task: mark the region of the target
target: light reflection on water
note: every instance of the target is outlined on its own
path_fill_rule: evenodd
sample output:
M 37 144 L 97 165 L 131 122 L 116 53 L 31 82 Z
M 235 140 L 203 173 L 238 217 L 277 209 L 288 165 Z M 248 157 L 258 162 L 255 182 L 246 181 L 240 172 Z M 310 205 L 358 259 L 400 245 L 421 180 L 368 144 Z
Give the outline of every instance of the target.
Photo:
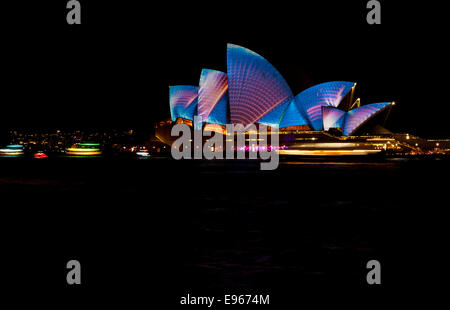
M 373 166 L 394 166 L 395 164 L 394 163 L 382 162 L 384 163 L 376 162 L 316 162 L 310 161 L 312 162 L 302 161 L 289 161 L 287 162 L 280 162 L 280 165 L 345 165 L 343 166 L 350 165 Z

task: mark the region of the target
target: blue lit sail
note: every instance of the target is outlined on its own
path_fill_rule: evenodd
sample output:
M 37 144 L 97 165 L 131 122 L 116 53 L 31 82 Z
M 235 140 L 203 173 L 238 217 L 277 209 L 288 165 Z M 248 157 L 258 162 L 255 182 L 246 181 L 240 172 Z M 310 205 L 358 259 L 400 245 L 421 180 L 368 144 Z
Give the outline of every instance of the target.
M 196 113 L 198 101 L 198 87 L 192 86 L 178 85 L 180 86 L 171 86 L 169 89 L 169 94 L 170 108 L 172 121 L 174 121 L 178 118 L 182 118 L 190 120 L 193 120 L 193 118 Z
M 268 112 L 268 113 L 258 120 L 258 123 L 273 127 L 274 128 L 279 128 L 281 120 L 287 108 L 291 103 L 293 99 L 291 98 L 290 98 L 283 103 L 277 106 L 272 110 Z
M 301 112 L 295 99 L 291 99 L 290 103 L 286 109 L 279 126 L 281 128 L 295 126 L 308 125 L 307 121 L 303 116 Z
M 337 107 L 341 101 L 356 83 L 351 82 L 336 81 L 332 82 L 328 82 L 316 85 L 303 91 L 295 97 L 304 116 L 308 121 L 309 125 L 315 130 L 323 130 L 322 106 L 328 106 Z

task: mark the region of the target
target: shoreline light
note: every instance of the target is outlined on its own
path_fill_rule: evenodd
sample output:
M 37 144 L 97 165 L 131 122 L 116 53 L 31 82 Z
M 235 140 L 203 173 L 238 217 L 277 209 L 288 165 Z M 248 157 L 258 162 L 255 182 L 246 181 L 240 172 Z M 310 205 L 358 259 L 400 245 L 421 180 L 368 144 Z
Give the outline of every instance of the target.
M 72 147 L 66 149 L 66 154 L 70 156 L 97 156 L 102 154 L 98 143 L 79 143 L 77 144 L 76 144 Z
M 0 157 L 18 157 L 24 155 L 23 145 L 8 145 L 4 148 L 1 148 L 0 151 Z

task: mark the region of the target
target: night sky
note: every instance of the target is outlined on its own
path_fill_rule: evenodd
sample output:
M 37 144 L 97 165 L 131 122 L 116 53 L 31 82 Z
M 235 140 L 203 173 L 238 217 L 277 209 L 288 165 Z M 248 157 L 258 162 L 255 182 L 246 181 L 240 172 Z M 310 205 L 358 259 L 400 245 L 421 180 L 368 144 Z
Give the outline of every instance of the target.
M 278 1 L 267 3 L 260 1 L 155 2 L 151 1 L 82 1 L 82 25 L 66 25 L 66 1 L 36 1 L 2 4 L 2 57 L 1 72 L 2 136 L 10 127 L 37 127 L 41 128 L 72 127 L 86 128 L 98 127 L 150 129 L 154 121 L 169 118 L 168 85 L 197 84 L 202 67 L 226 71 L 226 43 L 234 43 L 251 49 L 268 59 L 283 75 L 295 94 L 312 85 L 330 80 L 345 80 L 358 82 L 356 95 L 362 99 L 362 104 L 384 101 L 396 101 L 397 105 L 393 108 L 387 127 L 396 132 L 408 132 L 425 137 L 450 137 L 448 127 L 449 103 L 447 98 L 448 47 L 446 8 L 423 3 L 419 6 L 409 2 L 382 1 L 382 25 L 370 25 L 366 23 L 366 1 L 298 1 Z

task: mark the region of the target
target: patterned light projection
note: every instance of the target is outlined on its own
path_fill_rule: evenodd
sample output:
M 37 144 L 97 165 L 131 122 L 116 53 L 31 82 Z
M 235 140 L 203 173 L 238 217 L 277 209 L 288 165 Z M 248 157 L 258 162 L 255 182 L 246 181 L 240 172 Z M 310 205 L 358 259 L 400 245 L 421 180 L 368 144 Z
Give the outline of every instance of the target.
M 382 103 L 376 103 L 365 105 L 347 112 L 345 117 L 343 129 L 343 135 L 351 135 L 363 124 L 368 120 L 392 104 L 391 102 L 384 102 Z
M 279 128 L 280 123 L 283 116 L 284 115 L 287 108 L 293 100 L 293 98 L 290 98 L 283 103 L 277 106 L 271 111 L 270 111 L 265 115 L 258 120 L 258 123 L 273 127 L 274 128 Z
M 291 99 L 290 103 L 286 109 L 284 114 L 280 122 L 279 128 L 289 127 L 294 126 L 308 125 L 307 121 L 303 116 L 297 103 L 295 99 Z
M 174 121 L 178 118 L 182 118 L 190 120 L 193 120 L 193 118 L 196 113 L 198 101 L 198 91 L 199 87 L 191 86 L 180 85 L 178 86 L 171 86 L 169 89 L 169 96 L 171 115 L 172 121 Z
M 348 112 L 350 100 L 342 101 L 357 83 L 342 81 L 325 82 L 307 89 L 294 97 L 288 85 L 282 76 L 266 59 L 250 50 L 240 46 L 228 44 L 227 49 L 227 73 L 214 70 L 203 69 L 200 76 L 199 87 L 193 86 L 172 86 L 169 91 L 171 116 L 173 121 L 179 121 L 188 122 L 195 127 L 203 124 L 192 124 L 195 115 L 201 116 L 206 128 L 218 132 L 224 132 L 224 125 L 230 123 L 248 125 L 256 123 L 264 124 L 276 128 L 282 128 L 300 126 L 306 126 L 315 130 L 328 130 L 332 128 L 341 128 L 344 135 L 352 135 L 368 120 L 387 107 L 392 104 L 388 102 L 376 103 L 359 107 L 360 103 L 359 98 L 351 106 L 356 108 Z
M 354 82 L 333 81 L 335 82 L 328 82 L 316 85 L 305 90 L 295 97 L 300 107 L 303 114 L 308 120 L 310 126 L 315 130 L 323 130 L 322 110 L 322 106 L 330 106 L 337 107 L 342 100 L 355 84 Z
M 323 120 L 323 127 L 325 131 L 327 131 L 331 128 L 342 128 L 346 112 L 338 109 L 334 107 L 327 106 L 323 106 L 322 108 Z
M 293 96 L 292 92 L 284 79 L 278 71 L 265 59 L 261 56 L 243 47 L 231 44 L 227 45 L 227 71 L 229 87 L 229 97 L 231 122 L 235 124 L 239 123 L 245 126 L 255 123 L 269 111 L 284 103 Z
M 215 70 L 203 69 L 201 73 L 198 96 L 198 115 L 202 117 L 203 122 L 223 125 L 227 124 L 228 94 L 228 83 L 227 76 L 225 73 Z

